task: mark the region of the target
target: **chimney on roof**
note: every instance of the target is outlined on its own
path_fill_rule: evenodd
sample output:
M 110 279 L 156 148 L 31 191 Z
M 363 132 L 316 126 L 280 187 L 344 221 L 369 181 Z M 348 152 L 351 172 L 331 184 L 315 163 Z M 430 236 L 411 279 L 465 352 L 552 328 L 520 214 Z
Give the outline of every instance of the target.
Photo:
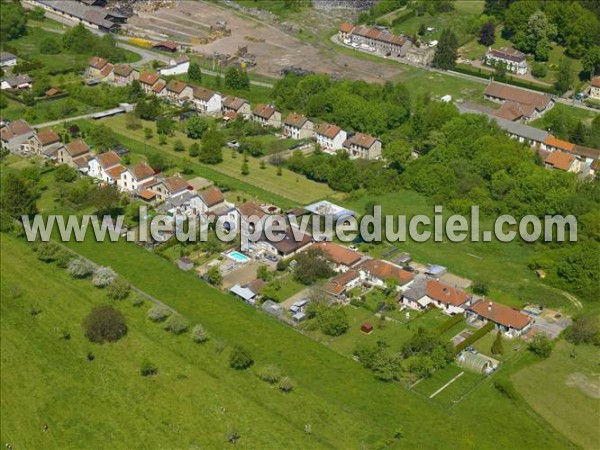
M 490 301 L 488 305 L 488 311 L 491 311 L 492 309 L 492 302 Z

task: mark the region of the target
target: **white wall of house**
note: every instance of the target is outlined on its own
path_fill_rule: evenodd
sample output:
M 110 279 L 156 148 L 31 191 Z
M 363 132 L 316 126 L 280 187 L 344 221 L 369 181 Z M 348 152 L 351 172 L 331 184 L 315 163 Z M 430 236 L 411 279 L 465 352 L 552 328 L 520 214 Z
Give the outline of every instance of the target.
M 222 107 L 222 97 L 220 93 L 215 93 L 208 101 L 196 98 L 194 98 L 194 102 L 196 110 L 200 112 L 207 113 L 217 113 L 221 111 Z
M 335 151 L 343 148 L 343 143 L 347 140 L 347 135 L 346 131 L 342 130 L 332 139 L 322 134 L 317 134 L 316 136 L 317 142 L 322 148 L 326 150 Z

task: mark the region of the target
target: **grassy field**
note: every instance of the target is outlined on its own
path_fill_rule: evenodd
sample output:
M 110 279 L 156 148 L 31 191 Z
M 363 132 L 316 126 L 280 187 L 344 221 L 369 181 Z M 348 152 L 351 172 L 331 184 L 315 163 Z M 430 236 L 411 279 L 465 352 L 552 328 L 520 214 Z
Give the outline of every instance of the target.
M 404 431 L 403 446 L 424 448 L 453 446 L 460 447 L 497 448 L 511 445 L 517 438 L 524 447 L 564 448 L 566 442 L 544 424 L 535 420 L 524 410 L 515 410 L 512 404 L 489 386 L 478 388 L 477 396 L 469 396 L 469 407 L 447 414 L 398 385 L 378 382 L 356 363 L 305 337 L 268 316 L 205 285 L 192 274 L 181 272 L 167 261 L 132 244 L 87 242 L 67 244 L 97 262 L 111 267 L 152 295 L 165 301 L 194 323 L 201 322 L 218 339 L 228 344 L 243 343 L 250 349 L 258 366 L 274 363 L 295 380 L 298 389 L 286 398 L 258 382 L 252 373 L 231 373 L 222 357 L 214 355 L 213 347 L 187 349 L 188 338 L 167 336 L 160 330 L 147 327 L 145 319 L 136 317 L 121 303 L 133 329 L 124 341 L 114 346 L 91 346 L 83 341 L 78 325 L 83 314 L 89 310 L 85 299 L 96 292 L 86 284 L 76 292 L 67 278 L 36 262 L 25 246 L 3 235 L 2 244 L 2 289 L 10 293 L 16 283 L 28 298 L 13 302 L 3 295 L 3 350 L 3 389 L 11 385 L 10 395 L 3 395 L 2 438 L 16 443 L 29 442 L 31 447 L 52 446 L 43 444 L 48 435 L 37 432 L 44 422 L 70 435 L 58 434 L 61 448 L 111 442 L 113 447 L 132 447 L 131 426 L 143 430 L 135 445 L 142 439 L 155 445 L 178 447 L 197 445 L 213 447 L 230 427 L 236 427 L 251 448 L 266 445 L 261 439 L 261 424 L 268 424 L 269 448 L 285 439 L 288 447 L 354 447 L 358 445 L 377 448 L 400 425 Z M 63 382 L 73 364 L 87 364 L 84 353 L 93 350 L 103 370 L 100 375 L 76 372 L 74 384 Z M 214 380 L 231 394 L 201 394 L 182 404 L 181 399 L 196 391 L 194 379 L 204 380 L 203 372 Z M 33 320 L 23 308 L 37 301 L 48 314 L 50 324 L 44 333 L 25 321 Z M 156 379 L 142 380 L 136 372 L 143 357 L 156 358 L 161 374 Z M 53 347 L 46 351 L 44 346 L 67 346 L 72 344 L 47 336 L 67 327 L 81 347 L 65 352 Z M 60 399 L 44 399 L 32 401 L 31 388 L 44 385 Z M 256 414 L 256 408 L 238 419 L 236 414 L 245 404 L 238 394 L 264 410 Z M 213 427 L 204 416 L 218 413 L 224 406 L 232 415 L 218 415 L 219 423 Z M 80 389 L 88 394 L 85 408 L 81 408 L 82 401 L 70 402 Z M 149 344 L 129 344 L 135 337 L 148 333 L 151 337 Z M 310 442 L 301 441 L 306 422 L 312 425 Z M 12 361 L 24 354 L 32 354 L 25 367 Z M 88 397 L 94 393 L 101 396 L 99 402 L 90 403 Z M 98 432 L 96 427 L 104 418 L 107 424 Z M 151 397 L 140 383 L 150 384 Z M 9 347 L 11 339 L 17 341 L 17 349 Z M 118 350 L 133 345 L 135 352 Z M 19 262 L 5 256 L 19 254 Z M 55 367 L 51 355 L 59 355 Z M 70 316 L 71 310 L 80 312 L 76 317 Z M 104 351 L 114 355 L 105 360 Z M 287 422 L 296 432 L 284 428 Z M 116 377 L 109 375 L 115 365 Z M 63 361 L 68 356 L 77 362 Z M 58 317 L 50 312 L 58 308 Z
M 422 24 L 428 27 L 432 27 L 436 29 L 435 31 L 424 35 L 422 38 L 428 41 L 435 40 L 439 40 L 444 29 L 451 29 L 457 36 L 459 43 L 467 41 L 472 34 L 469 28 L 469 20 L 476 17 L 480 16 L 483 11 L 484 2 L 477 0 L 459 0 L 454 2 L 454 10 L 446 13 L 439 13 L 433 16 L 426 14 L 420 17 L 415 16 L 395 26 L 393 30 L 396 34 L 403 34 L 411 36 L 417 33 Z
M 553 109 L 561 110 L 566 112 L 573 117 L 579 120 L 581 120 L 589 124 L 598 114 L 598 113 L 580 108 L 574 107 L 560 103 L 556 103 L 553 107 Z M 545 118 L 543 115 L 542 117 L 533 121 L 529 124 L 534 127 L 547 130 L 550 124 L 547 123 Z
M 67 116 L 76 116 L 94 112 L 99 109 L 85 104 L 73 99 L 67 97 L 54 100 L 50 100 L 38 101 L 33 107 L 29 108 L 35 110 L 35 119 L 28 121 L 32 125 L 60 119 L 66 117 L 60 112 L 65 111 L 65 107 L 68 106 L 70 111 Z M 12 120 L 23 118 L 25 112 L 28 107 L 18 102 L 11 99 L 7 99 L 8 107 L 1 109 L 1 113 L 2 117 Z
M 526 303 L 532 302 L 559 308 L 565 311 L 573 311 L 573 306 L 559 291 L 546 285 L 526 266 L 536 251 L 535 247 L 525 245 L 515 241 L 511 243 L 489 242 L 471 242 L 466 240 L 460 243 L 428 241 L 421 243 L 408 240 L 393 244 L 403 251 L 409 252 L 416 261 L 423 263 L 434 263 L 448 267 L 449 271 L 477 282 L 483 282 L 490 287 L 490 297 L 498 301 L 512 306 L 521 307 Z M 360 213 L 364 210 L 364 205 L 370 200 L 376 201 L 382 208 L 382 214 L 404 214 L 409 218 L 417 214 L 433 215 L 433 210 L 426 198 L 412 191 L 401 190 L 396 192 L 379 196 L 375 198 L 363 197 L 357 200 L 343 202 L 345 206 Z M 380 257 L 391 248 L 390 245 L 362 245 L 360 249 L 375 257 Z M 489 229 L 490 224 L 482 223 L 481 230 Z
M 248 161 L 249 169 L 249 175 L 241 175 L 242 156 L 238 154 L 233 158 L 231 150 L 223 149 L 223 162 L 213 166 L 205 166 L 194 162 L 194 166 L 201 166 L 238 180 L 244 183 L 288 199 L 286 203 L 290 201 L 307 204 L 322 198 L 340 196 L 324 184 L 315 182 L 307 179 L 286 169 L 282 169 L 282 175 L 277 175 L 277 169 L 267 164 L 266 169 L 260 169 L 260 159 L 250 157 Z M 170 139 L 170 143 L 161 148 L 156 135 L 145 143 L 143 130 L 127 130 L 123 116 L 116 116 L 102 121 L 116 132 L 122 135 L 138 141 L 142 146 L 162 151 L 180 159 L 187 160 L 186 165 L 193 160 L 184 153 L 175 153 L 172 149 L 172 143 L 177 139 L 181 139 L 187 148 L 194 142 L 181 132 L 176 132 L 176 136 Z M 145 123 L 144 125 L 154 129 L 154 123 Z
M 548 359 L 529 366 L 512 376 L 513 383 L 519 392 L 536 412 L 576 444 L 588 449 L 600 449 L 600 435 L 597 431 L 600 420 L 600 378 L 598 374 L 600 359 L 598 349 L 591 346 L 574 346 L 563 341 L 559 342 Z M 572 358 L 569 353 L 575 348 L 576 357 Z

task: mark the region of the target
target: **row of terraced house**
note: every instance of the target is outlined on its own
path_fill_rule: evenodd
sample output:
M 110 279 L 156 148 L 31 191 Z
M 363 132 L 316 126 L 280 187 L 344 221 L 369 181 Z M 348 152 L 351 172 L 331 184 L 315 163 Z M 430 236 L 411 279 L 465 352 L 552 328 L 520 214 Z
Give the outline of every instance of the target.
M 273 104 L 258 104 L 252 109 L 250 102 L 242 98 L 224 95 L 206 88 L 194 86 L 175 79 L 168 80 L 161 75 L 161 70 L 157 73 L 149 72 L 139 72 L 135 67 L 125 64 L 114 66 L 103 58 L 94 57 L 90 60 L 87 72 L 89 77 L 120 86 L 125 86 L 136 80 L 140 83 L 141 89 L 147 94 L 151 94 L 177 105 L 190 104 L 199 114 L 210 115 L 221 115 L 226 122 L 240 118 L 254 121 L 263 125 L 282 129 L 284 136 L 297 140 L 314 139 L 324 151 L 332 153 L 345 150 L 351 158 L 381 159 L 382 143 L 380 139 L 360 132 L 348 132 L 333 124 L 324 123 L 316 124 L 306 116 L 292 112 L 284 118 L 279 110 Z M 187 56 L 183 55 L 172 60 L 170 67 L 189 64 Z

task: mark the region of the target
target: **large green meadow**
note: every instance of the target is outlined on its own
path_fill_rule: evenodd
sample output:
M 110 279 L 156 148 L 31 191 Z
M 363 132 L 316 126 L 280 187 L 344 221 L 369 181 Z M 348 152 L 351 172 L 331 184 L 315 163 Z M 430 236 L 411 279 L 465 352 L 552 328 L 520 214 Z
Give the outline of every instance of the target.
M 2 439 L 20 448 L 124 447 L 216 447 L 226 445 L 227 433 L 235 429 L 246 447 L 357 447 L 382 447 L 400 427 L 404 437 L 392 444 L 418 448 L 461 447 L 494 448 L 510 446 L 517 440 L 527 447 L 561 448 L 567 442 L 521 407 L 510 402 L 488 384 L 481 385 L 469 399 L 469 407 L 450 414 L 398 384 L 387 384 L 377 381 L 357 363 L 304 336 L 264 314 L 208 286 L 190 274 L 181 272 L 168 262 L 130 243 L 69 243 L 70 248 L 113 268 L 145 291 L 169 304 L 193 323 L 203 323 L 214 339 L 201 347 L 193 344 L 187 335 L 171 336 L 144 317 L 149 304 L 136 309 L 126 300 L 115 305 L 125 314 L 130 328 L 128 335 L 115 345 L 92 345 L 83 339 L 80 323 L 92 306 L 107 302 L 106 298 L 87 281 L 71 281 L 61 269 L 38 262 L 27 245 L 9 236 L 2 236 Z M 286 396 L 257 379 L 255 370 L 267 364 L 275 364 L 297 384 L 293 392 Z M 250 348 L 256 366 L 245 372 L 235 372 L 226 365 L 230 347 L 239 342 Z M 148 357 L 157 365 L 160 374 L 150 379 L 139 376 L 140 363 Z M 215 353 L 215 340 L 227 343 L 222 355 Z M 95 361 L 86 361 L 87 352 L 94 352 Z M 311 424 L 312 434 L 304 434 L 306 422 Z M 36 316 L 30 315 L 32 306 L 42 311 Z M 71 340 L 61 339 L 63 331 L 69 331 Z M 41 432 L 44 423 L 49 425 L 49 433 Z

